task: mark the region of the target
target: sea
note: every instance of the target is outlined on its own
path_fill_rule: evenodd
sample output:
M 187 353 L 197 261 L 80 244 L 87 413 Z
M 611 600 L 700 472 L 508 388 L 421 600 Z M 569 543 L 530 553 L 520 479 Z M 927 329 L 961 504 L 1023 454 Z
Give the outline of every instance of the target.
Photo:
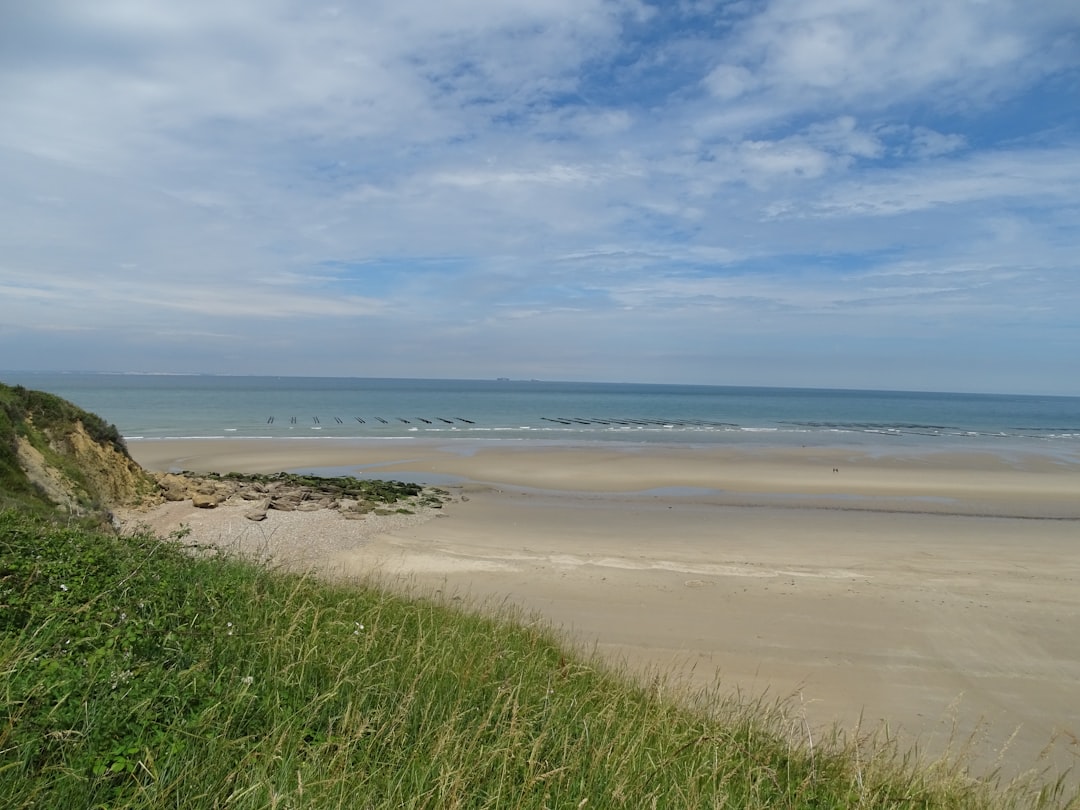
M 1003 453 L 1037 453 L 1080 464 L 1080 397 L 893 391 L 577 382 L 502 379 L 474 380 L 28 372 L 0 372 L 0 382 L 56 393 L 115 425 L 128 442 L 182 438 L 243 439 L 368 439 L 576 443 L 612 442 L 720 445 L 856 447 L 865 452 L 907 450 L 988 450 Z

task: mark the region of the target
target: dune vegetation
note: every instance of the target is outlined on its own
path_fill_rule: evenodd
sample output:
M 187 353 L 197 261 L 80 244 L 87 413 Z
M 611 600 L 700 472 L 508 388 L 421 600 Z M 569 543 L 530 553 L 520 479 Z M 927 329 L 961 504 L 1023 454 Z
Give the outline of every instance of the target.
M 580 807 L 883 808 L 1064 806 L 1061 788 L 1008 789 L 968 778 L 957 763 L 922 764 L 878 734 L 861 740 L 817 739 L 779 704 L 684 693 L 658 679 L 647 688 L 562 645 L 544 625 L 505 612 L 464 610 L 422 597 L 406 598 L 372 584 L 324 582 L 186 547 L 182 537 L 129 536 L 51 521 L 21 510 L 0 511 L 0 792 L 9 807 L 210 808 L 547 808 Z

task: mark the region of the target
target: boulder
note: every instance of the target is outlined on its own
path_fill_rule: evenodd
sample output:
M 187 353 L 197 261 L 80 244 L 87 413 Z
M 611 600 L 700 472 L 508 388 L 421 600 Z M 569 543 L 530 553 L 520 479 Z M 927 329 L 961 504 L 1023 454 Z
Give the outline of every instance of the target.
M 216 507 L 222 502 L 219 495 L 212 493 L 197 492 L 192 494 L 192 505 L 199 508 L 211 509 Z
M 235 482 L 218 482 L 215 487 L 214 491 L 223 501 L 228 499 L 237 493 L 240 488 Z
M 163 489 L 161 493 L 165 501 L 176 502 L 187 500 L 189 497 L 189 493 L 186 488 L 174 485 L 167 488 Z
M 163 498 L 167 501 L 177 502 L 189 499 L 195 484 L 186 476 L 168 473 L 157 476 L 157 482 Z

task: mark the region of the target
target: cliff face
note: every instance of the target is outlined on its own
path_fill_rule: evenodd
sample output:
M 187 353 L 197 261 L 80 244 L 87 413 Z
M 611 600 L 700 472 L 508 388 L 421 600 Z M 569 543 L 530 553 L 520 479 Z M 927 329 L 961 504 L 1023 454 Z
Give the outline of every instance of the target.
M 23 469 L 33 483 L 41 487 L 59 504 L 74 508 L 89 501 L 108 506 L 135 505 L 157 488 L 151 478 L 127 454 L 111 444 L 104 444 L 92 438 L 81 421 L 76 421 L 65 429 L 46 429 L 42 431 L 55 458 L 67 463 L 51 466 L 48 457 L 36 449 L 27 438 L 19 437 L 18 442 L 19 457 L 24 461 Z
M 10 505 L 54 508 L 80 516 L 106 512 L 110 507 L 142 503 L 157 492 L 156 482 L 129 456 L 116 428 L 58 396 L 0 384 L 0 507 Z

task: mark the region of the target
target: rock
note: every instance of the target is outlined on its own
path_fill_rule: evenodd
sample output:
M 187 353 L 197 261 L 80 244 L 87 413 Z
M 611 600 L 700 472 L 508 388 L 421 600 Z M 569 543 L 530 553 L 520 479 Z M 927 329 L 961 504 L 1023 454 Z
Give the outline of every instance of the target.
M 218 495 L 199 492 L 192 494 L 192 505 L 196 507 L 208 509 L 217 507 L 221 501 Z
M 239 489 L 238 485 L 232 482 L 219 482 L 216 486 L 214 491 L 224 501 L 236 494 Z
M 233 474 L 223 477 L 217 474 L 167 473 L 156 476 L 163 499 L 172 501 L 189 500 L 198 508 L 213 508 L 225 503 L 248 502 L 252 508 L 242 514 L 253 522 L 267 519 L 267 510 L 309 512 L 324 509 L 337 510 L 347 519 L 361 519 L 369 513 L 391 514 L 395 511 L 410 514 L 415 507 L 442 508 L 443 500 L 436 491 L 427 493 L 399 492 L 393 488 L 393 482 L 376 483 L 376 490 L 370 493 L 362 486 L 344 486 L 334 480 L 322 485 L 313 479 L 284 476 L 270 480 L 250 481 Z M 400 508 L 394 509 L 390 506 L 396 500 Z
M 78 419 L 64 429 L 51 428 L 44 431 L 51 449 L 69 458 L 81 472 L 84 485 L 80 487 L 105 503 L 117 505 L 134 505 L 156 497 L 153 477 L 132 460 L 122 445 L 111 444 L 106 440 L 93 438 L 88 432 L 82 420 Z
M 165 501 L 176 502 L 187 500 L 189 496 L 187 489 L 179 486 L 180 485 L 173 485 L 166 489 L 163 489 L 161 494 Z
M 245 517 L 250 520 L 258 522 L 267 519 L 267 511 L 270 506 L 270 499 L 265 499 L 245 513 Z
M 167 473 L 157 476 L 156 480 L 162 496 L 167 501 L 176 502 L 190 499 L 193 488 L 193 482 L 185 476 L 171 473 Z
M 355 503 L 347 509 L 342 508 L 342 514 L 347 515 L 351 514 L 364 515 L 372 511 L 374 507 L 372 503 L 361 501 Z

